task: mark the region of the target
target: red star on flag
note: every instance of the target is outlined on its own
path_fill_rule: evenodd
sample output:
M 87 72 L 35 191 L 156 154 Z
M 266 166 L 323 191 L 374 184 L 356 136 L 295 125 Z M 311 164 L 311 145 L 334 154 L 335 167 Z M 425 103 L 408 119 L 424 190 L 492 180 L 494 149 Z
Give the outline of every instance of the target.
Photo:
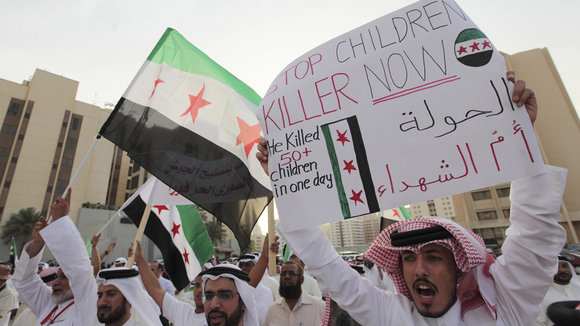
M 460 47 L 458 53 L 460 55 L 463 53 L 467 53 L 467 49 L 465 47 L 461 46 Z
M 155 82 L 153 91 L 152 92 L 149 98 L 151 98 L 154 94 L 156 90 L 156 87 L 159 85 L 157 84 L 164 83 L 164 81 L 160 79 L 157 79 Z
M 168 210 L 168 208 L 166 206 L 162 205 L 155 205 L 151 207 L 158 209 L 158 215 L 164 210 Z
M 350 174 L 352 170 L 358 170 L 354 167 L 353 162 L 353 160 L 352 160 L 348 162 L 345 160 L 343 160 L 345 167 L 344 166 L 343 170 L 347 170 L 349 174 Z
M 182 224 L 175 224 L 173 221 L 173 227 L 171 231 L 173 235 L 174 238 L 177 234 L 179 234 L 179 229 L 181 225 Z
M 259 123 L 252 126 L 248 124 L 243 120 L 237 116 L 238 126 L 239 124 L 240 133 L 237 138 L 236 146 L 242 143 L 247 157 L 249 158 L 249 154 L 254 145 L 259 142 L 260 137 L 261 127 Z
M 393 217 L 397 217 L 400 218 L 400 216 L 397 210 L 396 209 L 392 209 L 393 213 Z
M 479 50 L 479 44 L 481 44 L 474 41 L 472 45 L 468 46 L 471 47 L 472 51 L 472 52 L 476 52 L 474 51 Z
M 482 45 L 483 45 L 482 49 L 484 49 L 488 47 L 491 49 L 491 45 L 490 42 L 489 42 L 486 40 L 485 40 Z
M 341 142 L 344 147 L 344 145 L 345 142 L 350 142 L 350 141 L 346 136 L 347 130 L 344 131 L 344 133 L 339 132 L 341 131 L 336 130 L 338 135 L 338 139 L 337 137 L 336 141 Z
M 190 105 L 188 108 L 180 117 L 182 117 L 188 113 L 191 115 L 192 121 L 194 124 L 199 110 L 200 109 L 205 106 L 211 104 L 211 102 L 209 102 L 203 99 L 204 92 L 205 88 L 205 84 L 199 93 L 195 96 L 190 94 L 189 93 Z
M 348 199 L 350 199 L 354 201 L 355 207 L 357 204 L 357 202 L 361 202 L 363 205 L 364 203 L 361 198 L 360 198 L 362 194 L 362 190 L 358 192 L 356 192 L 353 190 L 351 190 L 353 196 Z
M 188 265 L 189 263 L 189 254 L 186 249 L 184 249 L 184 253 L 182 254 L 184 258 L 184 260 Z

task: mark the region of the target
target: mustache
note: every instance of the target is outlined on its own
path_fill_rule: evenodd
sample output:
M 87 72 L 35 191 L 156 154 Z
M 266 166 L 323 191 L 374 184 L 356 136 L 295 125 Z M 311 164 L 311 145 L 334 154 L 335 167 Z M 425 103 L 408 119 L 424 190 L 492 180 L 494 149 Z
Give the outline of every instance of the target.
M 219 314 L 223 316 L 226 316 L 225 312 L 221 311 L 223 310 L 214 309 L 212 310 L 208 313 L 208 316 L 211 316 L 213 314 Z
M 437 286 L 428 280 L 429 279 L 423 278 L 418 278 L 420 279 L 416 279 L 413 283 L 413 288 L 415 288 L 417 287 L 417 283 L 422 282 L 420 283 L 425 283 L 429 285 L 431 287 L 436 291 L 438 291 L 438 290 Z

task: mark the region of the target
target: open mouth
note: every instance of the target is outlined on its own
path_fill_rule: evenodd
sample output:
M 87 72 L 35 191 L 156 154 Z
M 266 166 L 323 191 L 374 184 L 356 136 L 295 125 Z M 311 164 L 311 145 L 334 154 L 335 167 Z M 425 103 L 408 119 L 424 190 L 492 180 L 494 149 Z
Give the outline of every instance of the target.
M 223 320 L 224 320 L 226 316 L 225 315 L 223 312 L 215 311 L 214 312 L 210 312 L 208 315 L 210 323 L 211 324 L 218 324 Z
M 429 298 L 433 297 L 435 293 L 434 289 L 427 285 L 422 284 L 416 286 L 416 290 L 419 295 L 424 298 Z

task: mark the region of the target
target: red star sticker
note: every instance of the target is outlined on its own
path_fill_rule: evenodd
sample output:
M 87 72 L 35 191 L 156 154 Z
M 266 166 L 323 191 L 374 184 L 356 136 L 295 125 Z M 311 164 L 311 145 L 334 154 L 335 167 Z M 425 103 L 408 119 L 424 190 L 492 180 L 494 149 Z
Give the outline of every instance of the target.
M 184 258 L 184 260 L 188 265 L 189 263 L 189 254 L 186 249 L 184 249 L 184 253 L 182 254 Z
M 355 207 L 357 204 L 357 202 L 361 202 L 363 205 L 364 203 L 360 197 L 361 197 L 362 191 L 356 192 L 353 190 L 351 190 L 353 196 L 348 199 L 350 199 L 354 201 Z
M 171 231 L 174 238 L 177 234 L 179 234 L 179 229 L 181 225 L 182 224 L 175 224 L 173 221 L 173 227 Z
M 153 91 L 152 92 L 149 98 L 151 98 L 154 94 L 156 90 L 156 87 L 159 85 L 157 84 L 164 83 L 164 81 L 160 79 L 157 79 L 155 82 Z
M 400 218 L 400 216 L 397 210 L 396 209 L 392 209 L 393 213 L 393 217 L 397 217 Z
M 344 145 L 345 142 L 350 142 L 350 141 L 346 136 L 347 131 L 345 129 L 344 133 L 340 133 L 337 129 L 338 138 L 335 140 L 341 142 L 344 147 Z
M 490 42 L 489 42 L 486 40 L 484 40 L 483 44 L 481 45 L 483 45 L 482 49 L 484 49 L 488 47 L 491 49 L 491 45 Z
M 344 166 L 343 170 L 347 170 L 349 174 L 350 174 L 352 170 L 357 170 L 355 166 L 354 168 L 353 161 L 354 160 L 352 160 L 348 162 L 345 160 L 343 160 L 345 167 Z
M 459 56 L 460 55 L 463 53 L 467 53 L 467 49 L 465 47 L 461 46 L 460 47 L 460 48 L 458 52 Z
M 162 205 L 155 205 L 151 207 L 158 209 L 158 215 L 164 210 L 168 210 L 168 208 L 166 206 Z
M 261 127 L 259 123 L 252 126 L 248 124 L 243 120 L 237 116 L 238 126 L 239 124 L 240 133 L 237 138 L 236 146 L 242 143 L 247 157 L 249 158 L 249 154 L 254 145 L 259 142 L 260 137 Z
M 472 51 L 472 53 L 476 51 L 474 50 L 479 50 L 479 44 L 481 44 L 474 41 L 472 45 L 468 46 L 471 47 Z
M 204 92 L 205 88 L 205 84 L 197 96 L 194 96 L 190 94 L 189 93 L 190 105 L 188 108 L 180 117 L 182 117 L 188 113 L 191 115 L 192 121 L 194 124 L 199 110 L 200 109 L 205 106 L 211 104 L 211 102 L 209 102 L 203 99 Z

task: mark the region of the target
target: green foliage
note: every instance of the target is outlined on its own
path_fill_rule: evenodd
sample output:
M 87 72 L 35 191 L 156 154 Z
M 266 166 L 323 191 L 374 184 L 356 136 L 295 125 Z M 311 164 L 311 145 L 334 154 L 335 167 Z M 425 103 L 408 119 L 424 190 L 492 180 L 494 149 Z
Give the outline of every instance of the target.
M 17 244 L 17 248 L 21 248 L 24 243 L 32 239 L 32 231 L 36 222 L 40 219 L 41 213 L 32 207 L 27 207 L 29 208 L 21 209 L 16 213 L 11 214 L 9 219 L 2 227 L 2 234 L 1 236 L 4 243 L 9 243 L 12 237 L 14 237 Z
M 205 223 L 205 226 L 212 243 L 214 247 L 216 247 L 224 240 L 226 235 L 226 231 L 223 227 L 221 222 L 217 221 L 211 221 Z

